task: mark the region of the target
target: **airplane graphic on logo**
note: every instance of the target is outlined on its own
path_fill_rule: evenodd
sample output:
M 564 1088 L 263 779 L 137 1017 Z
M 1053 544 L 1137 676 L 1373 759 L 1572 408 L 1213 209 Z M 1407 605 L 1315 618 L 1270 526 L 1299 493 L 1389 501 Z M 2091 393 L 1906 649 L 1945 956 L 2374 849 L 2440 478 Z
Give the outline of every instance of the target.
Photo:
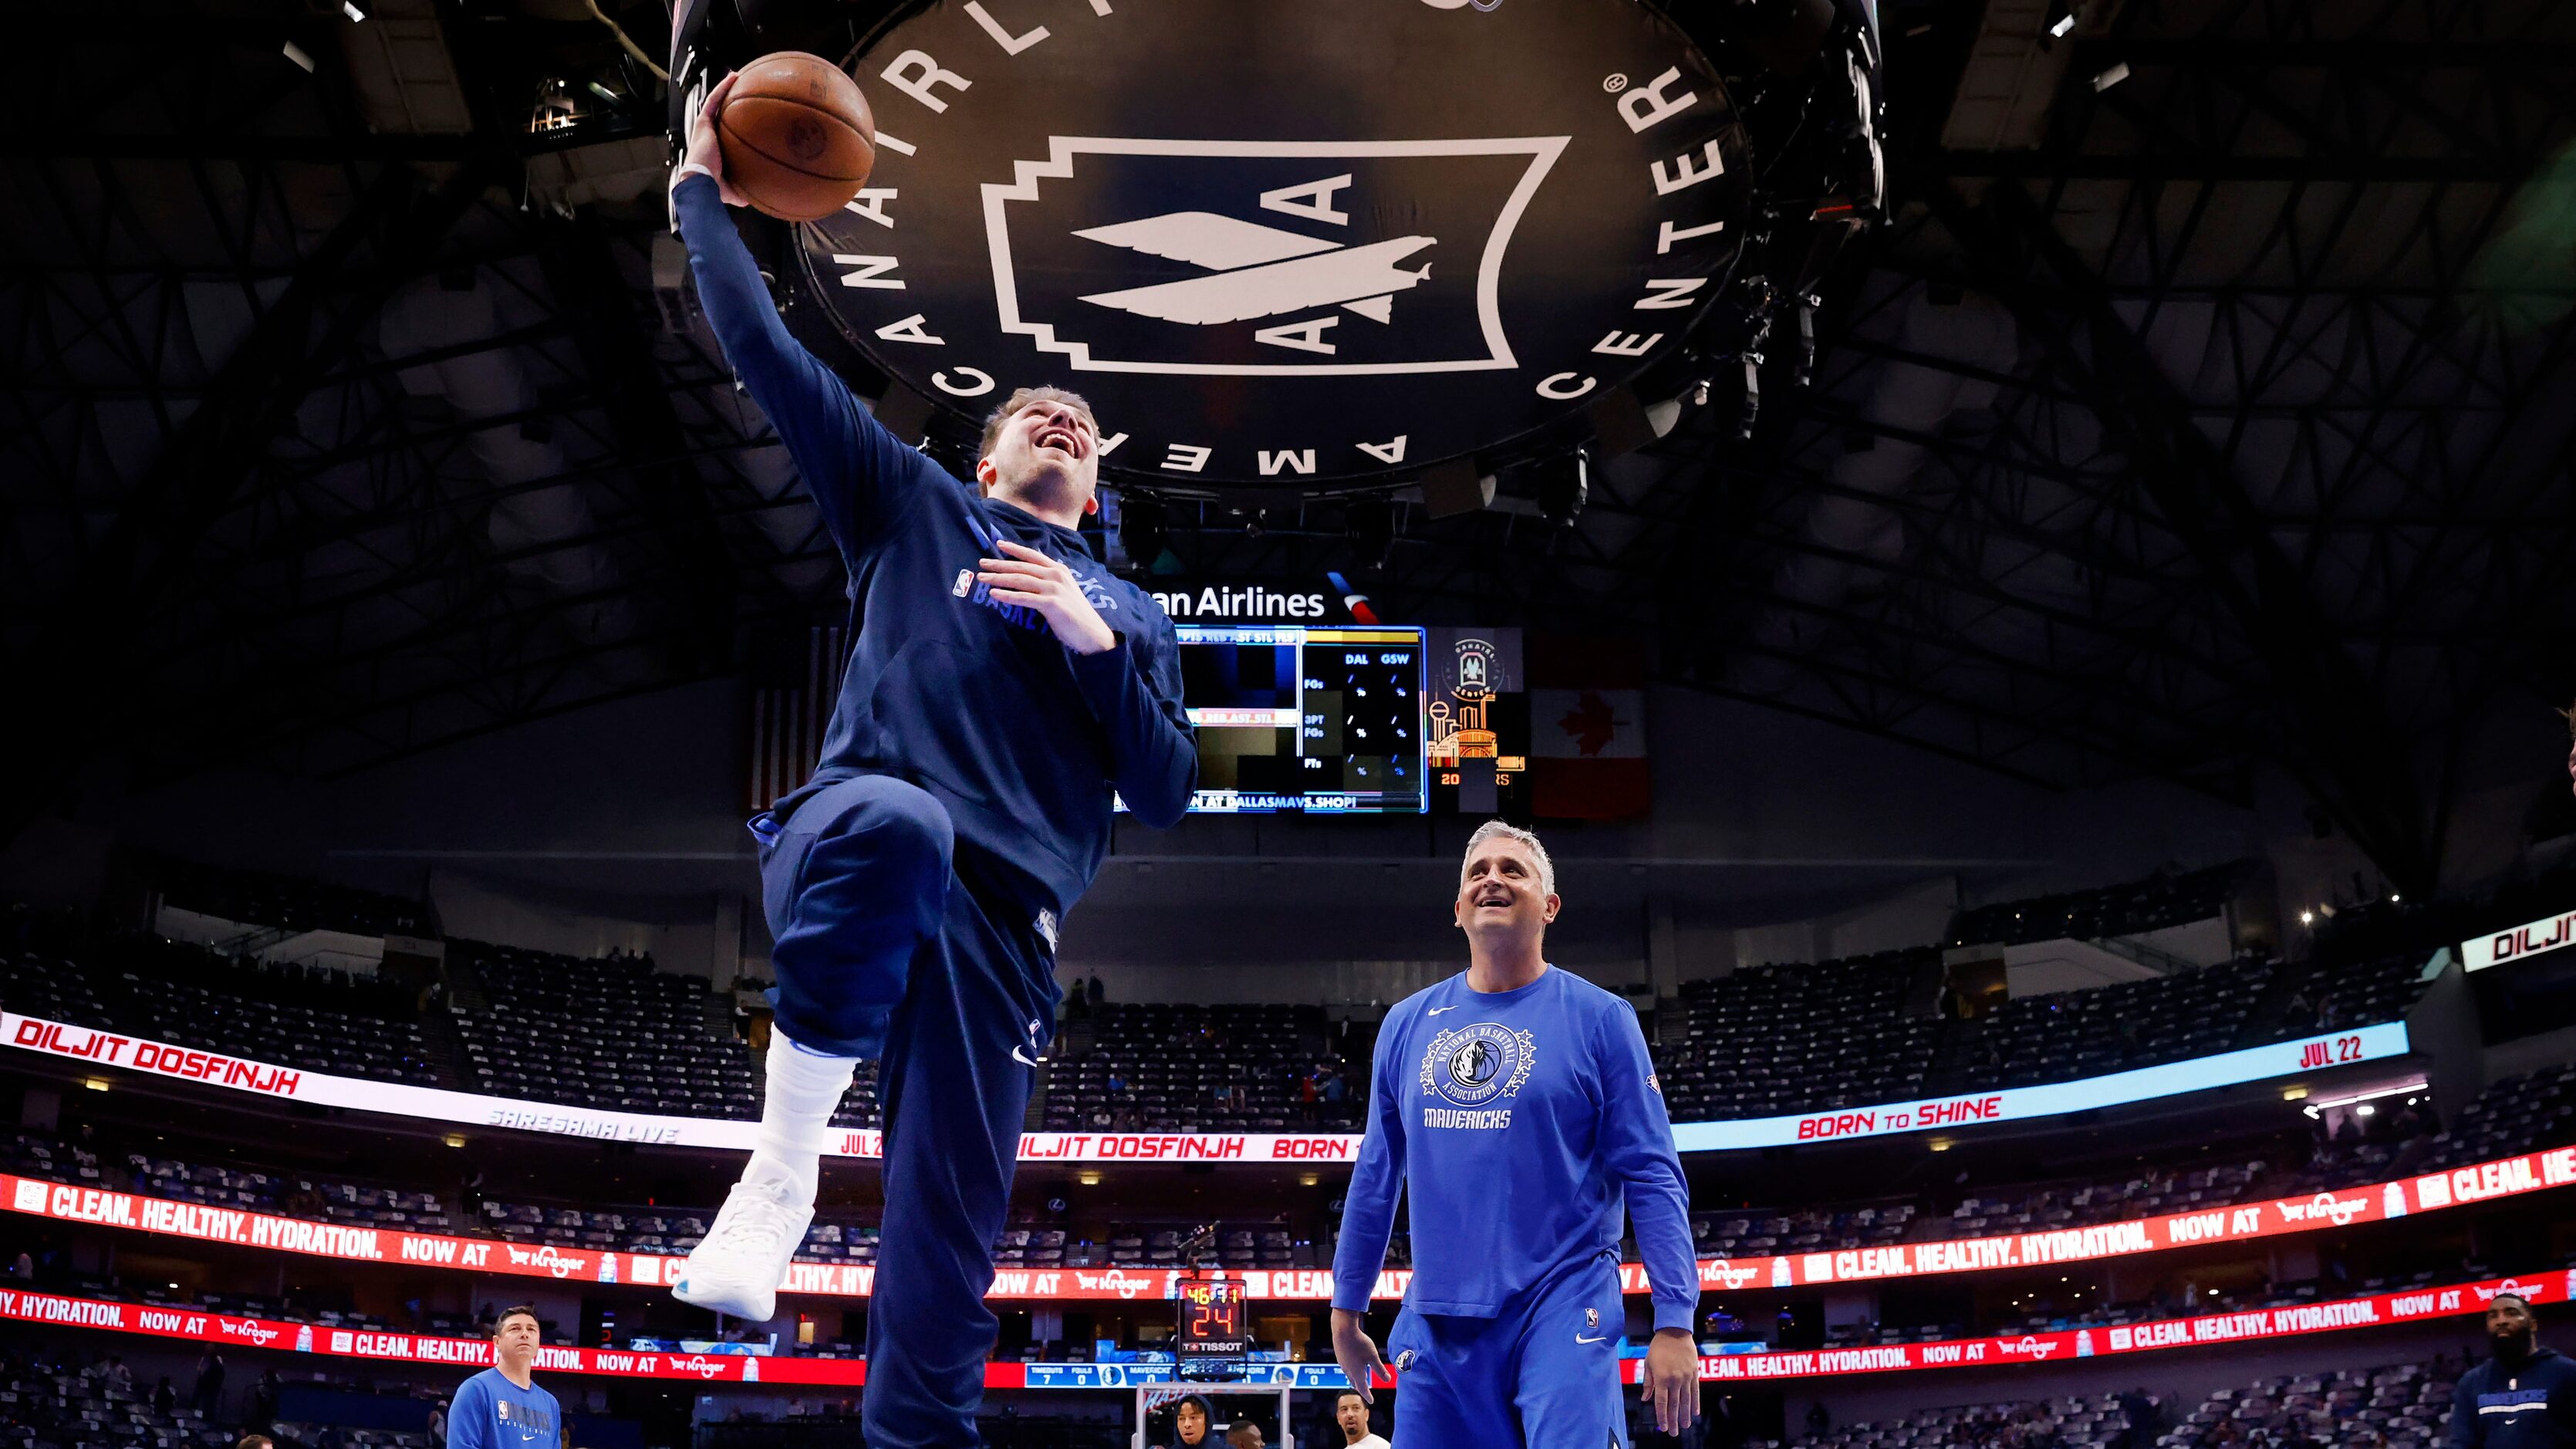
M 1503 320 L 1503 264 L 1511 239 L 1570 137 L 1554 135 L 1473 139 L 1330 141 L 1180 140 L 1050 136 L 1045 160 L 1016 160 L 1012 182 L 982 184 L 998 326 L 1083 371 L 1195 376 L 1398 375 L 1508 370 L 1518 366 Z M 1222 184 L 1200 186 L 1197 207 L 1141 216 L 1102 216 L 1088 209 L 1119 195 L 1189 192 L 1188 177 L 1205 183 L 1229 162 L 1248 162 L 1282 183 L 1239 199 L 1308 229 L 1245 220 Z M 1354 195 L 1373 194 L 1399 212 L 1420 186 L 1450 198 L 1436 227 L 1368 241 L 1344 239 L 1362 219 Z M 1112 313 L 1198 329 L 1256 322 L 1257 358 L 1210 353 L 1185 339 L 1119 329 Z M 1121 269 L 1099 265 L 1117 252 L 1181 263 L 1202 273 L 1171 280 L 1168 267 L 1133 285 L 1103 285 Z M 1481 157 L 1516 162 L 1462 193 L 1446 177 Z M 1430 281 L 1436 247 L 1444 281 L 1399 318 L 1398 299 Z M 1339 331 L 1347 313 L 1391 329 L 1384 333 Z M 1058 237 L 1098 249 L 1086 261 L 1055 247 Z M 1054 280 L 1069 276 L 1090 284 L 1057 292 Z
M 1382 325 L 1391 321 L 1393 296 L 1429 278 L 1429 264 L 1413 270 L 1399 264 L 1437 241 L 1434 237 L 1411 235 L 1355 246 L 1205 211 L 1181 211 L 1075 232 L 1082 238 L 1206 268 L 1212 275 L 1083 296 L 1083 301 L 1183 325 L 1210 326 L 1338 306 Z M 1335 350 L 1322 334 L 1340 319 L 1326 314 L 1291 327 L 1265 329 L 1255 335 L 1264 342 L 1327 354 Z M 1347 173 L 1294 189 L 1314 195 L 1314 205 L 1329 209 L 1334 193 L 1352 183 Z M 1279 192 L 1264 194 L 1264 205 L 1278 205 Z

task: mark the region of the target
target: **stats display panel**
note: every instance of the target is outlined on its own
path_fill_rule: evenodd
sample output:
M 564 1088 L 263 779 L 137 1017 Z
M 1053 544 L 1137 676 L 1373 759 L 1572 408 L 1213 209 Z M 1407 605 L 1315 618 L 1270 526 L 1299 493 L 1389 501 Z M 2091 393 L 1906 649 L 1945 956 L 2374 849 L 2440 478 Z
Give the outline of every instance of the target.
M 1177 625 L 1187 710 L 1197 732 L 1200 772 L 1193 813 L 1422 813 L 1427 801 L 1422 719 L 1424 632 L 1416 627 Z

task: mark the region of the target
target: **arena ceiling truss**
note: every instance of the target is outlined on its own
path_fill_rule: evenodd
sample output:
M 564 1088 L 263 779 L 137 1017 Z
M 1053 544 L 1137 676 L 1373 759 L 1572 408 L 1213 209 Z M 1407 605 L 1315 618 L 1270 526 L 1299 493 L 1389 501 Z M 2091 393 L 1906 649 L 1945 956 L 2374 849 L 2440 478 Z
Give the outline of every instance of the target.
M 1178 508 L 1169 542 L 1189 574 L 1303 583 L 1342 569 L 1401 618 L 1650 633 L 1670 681 L 1879 734 L 2051 787 L 2162 777 L 2244 801 L 2256 761 L 2283 762 L 2396 883 L 2430 884 L 2472 704 L 2564 688 L 2576 631 L 2576 261 L 2576 11 L 2544 1 L 1940 0 L 1884 7 L 1891 212 L 1826 295 L 1813 354 L 1773 338 L 1749 438 L 1731 380 L 1652 445 L 1594 468 L 1588 506 L 1560 529 L 1507 478 L 1493 509 L 1437 521 L 1405 497 L 1382 565 L 1354 560 L 1343 500 L 1264 497 Z M 84 5 L 22 20 L 0 129 L 7 396 L 0 418 L 0 629 L 10 664 L 8 831 L 47 807 L 105 745 L 158 776 L 248 757 L 333 775 L 583 705 L 739 671 L 747 639 L 835 614 L 839 571 L 778 450 L 696 323 L 659 204 L 661 7 L 611 4 L 635 51 L 577 2 L 418 0 L 247 4 Z

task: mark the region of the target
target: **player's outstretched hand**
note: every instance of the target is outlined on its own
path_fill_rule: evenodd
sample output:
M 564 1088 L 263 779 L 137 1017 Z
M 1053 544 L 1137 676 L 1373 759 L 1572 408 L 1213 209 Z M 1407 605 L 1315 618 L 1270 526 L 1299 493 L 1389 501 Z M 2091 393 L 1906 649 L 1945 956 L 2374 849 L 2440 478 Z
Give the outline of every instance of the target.
M 1658 1428 L 1664 1435 L 1677 1435 L 1698 1417 L 1699 1362 L 1695 1345 L 1686 1330 L 1666 1329 L 1653 1334 L 1644 1364 L 1640 1397 L 1653 1405 Z
M 1116 647 L 1116 636 L 1085 595 L 1070 568 L 1040 551 L 1003 539 L 996 546 L 1008 557 L 980 559 L 978 580 L 990 588 L 992 597 L 999 602 L 1032 608 L 1045 618 L 1060 641 L 1078 654 L 1095 654 Z
M 1387 1369 L 1375 1342 L 1366 1334 L 1364 1314 L 1335 1308 L 1331 1316 L 1331 1335 L 1336 1361 L 1364 1402 L 1374 1406 L 1373 1379 Z
M 735 188 L 726 176 L 715 120 L 738 77 L 737 72 L 729 72 L 711 90 L 690 126 L 684 164 L 693 163 L 704 168 L 716 181 L 721 199 L 728 205 L 739 206 L 748 204 L 747 198 Z

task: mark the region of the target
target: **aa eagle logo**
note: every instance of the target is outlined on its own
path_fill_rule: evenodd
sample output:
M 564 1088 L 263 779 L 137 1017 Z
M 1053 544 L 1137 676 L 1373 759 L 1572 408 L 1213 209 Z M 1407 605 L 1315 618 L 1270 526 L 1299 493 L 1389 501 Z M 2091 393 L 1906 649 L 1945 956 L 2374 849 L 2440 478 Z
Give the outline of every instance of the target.
M 1461 1107 L 1479 1106 L 1496 1098 L 1516 1096 L 1534 1064 L 1535 1046 L 1533 1033 L 1513 1030 L 1496 1023 L 1481 1022 L 1435 1034 L 1420 1066 L 1419 1083 L 1423 1090 Z

